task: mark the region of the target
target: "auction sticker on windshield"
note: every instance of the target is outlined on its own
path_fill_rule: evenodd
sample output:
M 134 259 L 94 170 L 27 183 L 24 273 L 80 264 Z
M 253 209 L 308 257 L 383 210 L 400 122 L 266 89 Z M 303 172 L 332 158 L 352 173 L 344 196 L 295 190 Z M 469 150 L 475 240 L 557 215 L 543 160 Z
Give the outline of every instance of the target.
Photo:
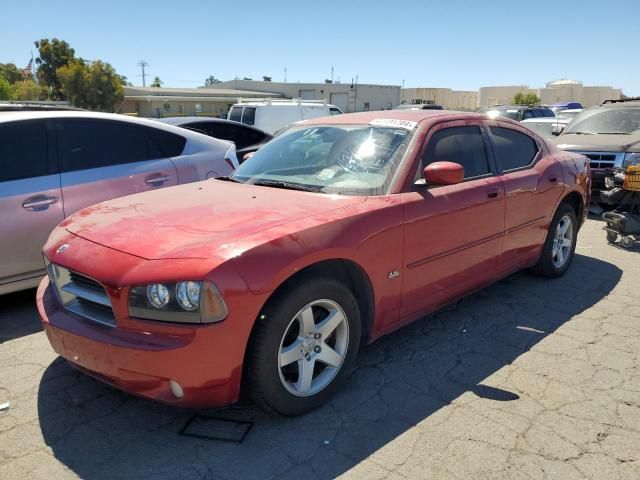
M 417 122 L 405 120 L 395 119 L 375 119 L 370 122 L 370 125 L 389 127 L 395 127 L 404 128 L 409 130 L 413 130 L 416 126 Z

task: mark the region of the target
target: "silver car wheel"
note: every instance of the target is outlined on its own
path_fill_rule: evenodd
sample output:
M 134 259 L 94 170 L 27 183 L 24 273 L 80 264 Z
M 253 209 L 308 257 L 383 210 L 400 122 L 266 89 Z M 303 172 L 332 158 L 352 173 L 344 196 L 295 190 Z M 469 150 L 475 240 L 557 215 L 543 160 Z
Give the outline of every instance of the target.
M 307 304 L 296 314 L 287 327 L 281 340 L 278 357 L 278 369 L 281 382 L 288 392 L 296 396 L 310 396 L 318 393 L 330 384 L 339 371 L 346 356 L 349 343 L 349 330 L 347 318 L 342 308 L 336 302 L 326 299 L 320 299 Z
M 573 223 L 572 219 L 569 215 L 565 215 L 560 220 L 556 228 L 552 249 L 552 257 L 553 265 L 560 270 L 569 260 L 572 254 L 573 238 Z

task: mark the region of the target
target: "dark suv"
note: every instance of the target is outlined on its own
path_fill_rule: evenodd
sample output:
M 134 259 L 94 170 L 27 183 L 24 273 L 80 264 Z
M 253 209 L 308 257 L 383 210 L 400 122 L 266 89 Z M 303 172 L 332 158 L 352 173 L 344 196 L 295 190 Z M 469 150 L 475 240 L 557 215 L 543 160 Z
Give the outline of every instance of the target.
M 486 114 L 492 118 L 503 117 L 518 121 L 535 118 L 548 117 L 555 117 L 555 115 L 551 109 L 545 106 L 507 105 L 497 105 L 479 111 Z
M 557 139 L 558 148 L 583 154 L 589 158 L 592 174 L 592 191 L 598 191 L 605 188 L 604 181 L 607 171 L 614 168 L 622 169 L 632 165 L 640 165 L 640 98 L 632 98 L 623 100 L 606 100 L 602 105 L 588 108 L 579 113 Z

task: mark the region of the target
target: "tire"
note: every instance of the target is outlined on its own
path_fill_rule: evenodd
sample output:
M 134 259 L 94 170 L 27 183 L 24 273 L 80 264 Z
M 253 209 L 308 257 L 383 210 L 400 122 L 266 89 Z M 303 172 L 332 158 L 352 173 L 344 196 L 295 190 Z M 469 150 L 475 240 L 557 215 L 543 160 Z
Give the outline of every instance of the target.
M 546 239 L 542 249 L 540 258 L 534 267 L 533 272 L 539 275 L 551 278 L 555 278 L 564 274 L 569 267 L 573 259 L 575 251 L 577 238 L 578 224 L 575 212 L 571 206 L 565 203 L 561 203 L 550 224 Z M 567 249 L 566 246 L 561 247 L 563 261 L 560 263 L 560 256 L 557 249 L 554 245 L 559 234 L 559 227 L 562 221 L 562 226 L 566 225 L 567 220 L 570 224 L 571 234 L 566 233 L 562 236 L 563 242 L 570 238 L 571 244 Z
M 354 368 L 361 336 L 361 316 L 356 299 L 351 291 L 337 280 L 321 277 L 304 277 L 294 284 L 286 286 L 271 299 L 263 310 L 254 328 L 249 346 L 245 376 L 250 397 L 256 403 L 266 409 L 287 416 L 300 415 L 317 408 L 329 400 Z
M 607 236 L 607 241 L 611 243 L 615 243 L 617 241 L 618 235 L 617 233 L 610 231 L 608 231 L 606 232 Z

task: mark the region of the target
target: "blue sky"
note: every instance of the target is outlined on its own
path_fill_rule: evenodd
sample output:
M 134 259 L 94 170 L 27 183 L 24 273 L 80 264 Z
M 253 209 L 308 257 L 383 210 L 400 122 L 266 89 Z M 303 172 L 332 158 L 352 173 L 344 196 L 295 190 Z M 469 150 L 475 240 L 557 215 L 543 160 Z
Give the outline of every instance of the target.
M 149 63 L 148 74 L 161 77 L 167 87 L 199 87 L 210 74 L 224 80 L 247 76 L 259 79 L 266 74 L 281 82 L 286 65 L 288 81 L 320 81 L 329 77 L 334 66 L 334 78 L 346 82 L 357 75 L 360 83 L 375 83 L 460 89 L 476 89 L 482 86 L 524 84 L 538 88 L 558 77 L 580 80 L 589 85 L 609 85 L 623 89 L 624 94 L 640 96 L 640 0 L 576 1 L 425 1 L 384 2 L 355 0 L 303 2 L 299 1 L 253 1 L 219 2 L 200 0 L 111 1 L 103 2 L 58 0 L 43 2 L 22 0 L 5 3 L 0 31 L 0 63 L 13 62 L 22 67 L 28 62 L 35 39 L 56 37 L 68 41 L 80 57 L 107 61 L 136 85 L 142 83 L 138 61 L 143 58 Z

